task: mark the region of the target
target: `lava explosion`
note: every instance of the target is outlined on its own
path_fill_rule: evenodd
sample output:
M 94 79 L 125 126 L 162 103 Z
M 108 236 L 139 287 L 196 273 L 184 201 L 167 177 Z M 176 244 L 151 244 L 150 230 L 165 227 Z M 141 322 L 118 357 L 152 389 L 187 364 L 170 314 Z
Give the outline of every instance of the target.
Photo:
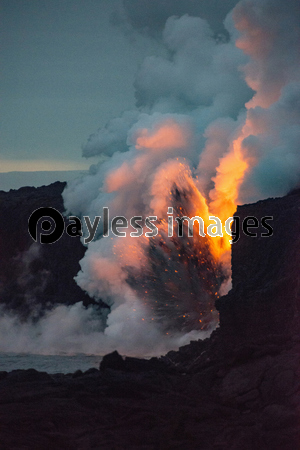
M 181 0 L 174 2 L 151 2 L 152 17 L 164 17 L 171 12 L 160 33 L 160 24 L 134 14 L 139 0 L 123 1 L 123 23 L 116 21 L 133 37 L 138 37 L 141 28 L 140 19 L 149 26 L 142 36 L 158 54 L 146 57 L 139 69 L 134 82 L 136 107 L 109 121 L 106 126 L 91 135 L 83 149 L 84 158 L 99 156 L 99 164 L 91 166 L 88 175 L 69 183 L 63 194 L 67 216 L 89 217 L 91 222 L 108 206 L 110 219 L 120 215 L 126 218 L 141 217 L 141 235 L 128 226 L 125 237 L 103 236 L 102 219 L 94 238 L 88 245 L 75 282 L 100 304 L 85 308 L 81 302 L 71 305 L 60 304 L 40 314 L 40 306 L 28 321 L 20 321 L 16 314 L 0 313 L 0 351 L 44 353 L 75 352 L 103 354 L 116 349 L 123 354 L 135 356 L 159 355 L 195 339 L 207 337 L 219 321 L 214 306 L 216 298 L 231 289 L 230 238 L 226 231 L 226 222 L 235 212 L 237 205 L 286 194 L 300 184 L 300 45 L 300 9 L 298 0 L 240 0 L 227 16 L 223 25 L 214 19 L 237 1 L 215 0 L 213 16 L 206 11 L 207 2 L 188 2 Z M 29 301 L 37 281 L 28 270 L 28 262 L 39 264 L 37 247 L 33 246 L 20 255 L 20 285 Z M 150 238 L 145 235 L 149 230 L 144 219 L 151 216 L 156 218 L 155 223 L 158 233 Z M 178 235 L 180 222 L 176 218 L 201 218 L 205 222 L 183 220 L 183 236 Z M 195 16 L 172 16 L 176 12 L 194 12 Z M 215 225 L 215 237 L 208 234 L 207 227 Z M 220 232 L 213 217 L 217 218 L 223 223 Z M 43 283 L 38 286 L 41 296 L 44 288 Z M 126 10 L 132 20 L 126 22 Z M 199 16 L 207 17 L 210 24 Z
M 173 207 L 174 217 L 202 217 L 206 227 L 211 223 L 210 216 L 218 217 L 223 223 L 234 214 L 237 204 L 253 201 L 273 195 L 283 195 L 300 182 L 299 148 L 300 141 L 299 122 L 300 115 L 299 62 L 299 7 L 295 0 L 287 6 L 279 0 L 242 0 L 227 17 L 224 24 L 230 37 L 215 37 L 205 20 L 188 16 L 168 18 L 163 33 L 163 43 L 167 50 L 167 56 L 147 58 L 137 74 L 135 85 L 139 108 L 109 122 L 106 128 L 91 136 L 83 152 L 85 157 L 105 154 L 110 157 L 103 163 L 91 167 L 89 175 L 70 184 L 63 194 L 67 213 L 96 217 L 104 207 L 109 207 L 111 217 L 157 216 L 158 235 L 149 238 L 132 236 L 103 238 L 99 228 L 97 239 L 89 244 L 76 281 L 92 297 L 103 300 L 110 308 L 104 333 L 118 348 L 128 352 L 132 347 L 149 348 L 164 337 L 181 335 L 192 330 L 205 330 L 215 325 L 214 299 L 230 287 L 230 238 L 223 228 L 223 236 L 200 236 L 197 221 L 193 227 L 193 237 L 188 237 L 188 228 L 185 222 L 183 237 L 178 237 L 175 220 L 173 237 L 168 236 L 168 208 Z
M 188 227 L 184 226 L 184 237 L 179 237 L 174 233 L 173 237 L 168 237 L 164 218 L 159 225 L 159 234 L 151 239 L 145 250 L 145 255 L 147 262 L 147 267 L 142 271 L 127 267 L 129 275 L 127 283 L 131 285 L 139 297 L 145 304 L 152 315 L 151 320 L 155 320 L 166 333 L 174 331 L 189 331 L 195 329 L 208 329 L 216 320 L 216 315 L 214 309 L 214 301 L 217 297 L 220 286 L 225 277 L 222 271 L 222 266 L 212 253 L 209 240 L 197 234 L 197 226 L 194 225 L 194 237 L 188 237 Z M 181 192 L 175 184 L 170 194 L 172 204 L 182 205 L 182 200 L 189 203 L 195 199 L 186 192 Z M 177 217 L 187 216 L 186 212 L 181 205 L 176 208 Z
M 137 129 L 134 135 L 136 143 L 132 151 L 131 165 L 126 159 L 116 170 L 108 171 L 104 180 L 105 194 L 114 194 L 109 204 L 110 211 L 136 215 L 139 211 L 150 216 L 158 216 L 158 234 L 150 239 L 143 235 L 135 239 L 129 235 L 120 239 L 114 237 L 108 242 L 113 242 L 112 255 L 103 252 L 102 248 L 107 238 L 100 239 L 93 244 L 100 247 L 99 253 L 88 260 L 93 273 L 94 285 L 97 290 L 92 294 L 97 298 L 102 298 L 114 310 L 116 299 L 138 316 L 142 311 L 142 317 L 136 319 L 149 323 L 153 322 L 160 331 L 169 334 L 180 331 L 184 332 L 212 327 L 216 322 L 214 303 L 222 283 L 230 276 L 229 253 L 229 237 L 224 230 L 225 237 L 212 237 L 203 233 L 199 234 L 200 226 L 196 221 L 193 226 L 193 237 L 188 236 L 187 224 L 183 223 L 184 235 L 178 236 L 177 223 L 173 224 L 174 232 L 172 238 L 168 236 L 166 212 L 171 206 L 178 217 L 200 217 L 207 226 L 211 223 L 208 202 L 196 187 L 197 178 L 193 178 L 189 165 L 184 158 L 172 158 L 173 154 L 178 154 L 191 147 L 191 133 L 186 124 L 177 123 L 173 118 L 155 123 L 152 130 Z M 143 191 L 142 198 L 138 195 L 135 199 L 128 196 L 128 187 L 135 183 L 139 195 Z M 136 183 L 141 173 L 140 186 Z M 166 156 L 171 157 L 165 161 Z
M 158 231 L 157 236 L 137 240 L 126 245 L 126 255 L 123 249 L 118 253 L 119 246 L 114 244 L 114 254 L 122 260 L 129 258 L 131 260 L 137 255 L 139 263 L 135 264 L 126 261 L 122 269 L 129 274 L 126 281 L 147 309 L 146 320 L 153 321 L 168 334 L 174 330 L 187 331 L 195 329 L 206 329 L 214 324 L 216 316 L 214 308 L 214 302 L 223 281 L 228 278 L 230 271 L 228 260 L 230 246 L 228 237 L 215 237 L 200 235 L 199 224 L 194 223 L 192 237 L 188 236 L 187 224 L 183 222 L 184 232 L 179 236 L 177 224 L 173 223 L 173 237 L 168 236 L 166 214 L 167 206 L 172 207 L 178 217 L 200 217 L 208 225 L 210 215 L 206 200 L 198 190 L 192 177 L 191 171 L 185 160 L 176 159 L 160 165 L 150 187 L 150 210 L 153 214 L 159 212 Z M 137 132 L 136 150 L 148 152 L 181 150 L 190 144 L 186 138 L 189 134 L 186 128 L 173 121 L 169 120 L 155 126 L 153 131 L 143 130 Z M 144 157 L 137 153 L 137 160 Z
M 95 299 L 104 301 L 110 308 L 100 311 L 92 306 L 84 308 L 80 302 L 72 306 L 58 305 L 38 320 L 20 323 L 15 316 L 1 315 L 0 348 L 7 351 L 60 352 L 85 352 L 102 353 L 116 349 L 129 355 L 159 354 L 195 338 L 206 336 L 218 321 L 214 307 L 214 299 L 230 288 L 230 238 L 224 229 L 225 221 L 233 215 L 237 205 L 273 196 L 282 196 L 300 183 L 300 112 L 299 63 L 300 21 L 298 0 L 241 0 L 225 19 L 223 30 L 212 30 L 205 20 L 187 15 L 168 17 L 160 38 L 161 51 L 158 56 L 147 57 L 136 74 L 135 85 L 137 105 L 133 111 L 127 111 L 90 137 L 83 150 L 83 157 L 99 156 L 103 162 L 91 167 L 88 175 L 69 184 L 64 193 L 66 215 L 89 216 L 92 221 L 105 207 L 109 207 L 110 217 L 123 216 L 127 218 L 157 216 L 158 235 L 145 237 L 148 228 L 143 226 L 141 237 L 131 237 L 128 229 L 126 237 L 102 236 L 103 231 L 99 226 L 95 240 L 89 243 L 76 280 L 79 286 Z M 204 220 L 205 235 L 199 235 L 200 225 L 196 220 L 193 226 L 193 237 L 189 236 L 191 225 L 184 221 L 182 237 L 178 236 L 176 217 L 198 217 Z M 223 236 L 210 237 L 206 231 L 213 222 L 209 217 L 218 217 L 223 225 Z M 168 208 L 173 208 L 173 236 L 168 235 Z M 153 8 L 162 6 L 157 1 Z

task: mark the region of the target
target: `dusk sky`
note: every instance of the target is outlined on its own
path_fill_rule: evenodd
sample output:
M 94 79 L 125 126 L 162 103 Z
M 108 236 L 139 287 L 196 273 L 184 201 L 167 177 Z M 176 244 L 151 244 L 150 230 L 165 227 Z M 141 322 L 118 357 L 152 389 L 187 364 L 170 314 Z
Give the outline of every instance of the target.
M 134 107 L 134 79 L 139 66 L 147 55 L 159 55 L 165 52 L 159 42 L 161 29 L 169 15 L 186 13 L 204 16 L 217 31 L 226 14 L 237 1 L 231 0 L 221 2 L 209 1 L 170 1 L 100 0 L 2 0 L 1 25 L 2 71 L 0 172 L 24 170 L 71 170 L 88 168 L 92 161 L 82 158 L 81 149 L 90 135 L 109 120 Z M 144 29 L 151 32 L 139 32 Z
M 3 0 L 2 5 L 1 23 L 2 53 L 2 61 L 1 142 L 0 171 L 21 170 L 51 170 L 84 168 L 90 166 L 81 156 L 81 145 L 85 143 L 89 135 L 111 118 L 134 105 L 133 81 L 138 65 L 150 49 L 151 43 L 140 36 L 138 41 L 125 36 L 121 28 L 111 24 L 111 16 L 121 5 L 117 0 L 49 0 Z

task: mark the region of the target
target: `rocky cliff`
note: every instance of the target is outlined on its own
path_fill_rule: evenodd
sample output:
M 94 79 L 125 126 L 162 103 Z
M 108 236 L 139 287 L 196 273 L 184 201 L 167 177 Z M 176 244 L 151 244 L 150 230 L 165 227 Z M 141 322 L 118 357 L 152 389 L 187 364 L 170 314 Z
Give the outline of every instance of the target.
M 61 212 L 64 212 L 63 201 L 61 195 L 66 183 L 57 182 L 50 185 L 37 188 L 27 187 L 6 192 L 0 190 L 0 305 L 24 317 L 41 315 L 46 308 L 60 303 L 71 304 L 82 301 L 87 305 L 91 300 L 77 285 L 73 279 L 80 269 L 79 260 L 83 257 L 85 250 L 78 237 L 71 238 L 64 234 L 60 240 L 51 245 L 43 245 L 35 243 L 28 232 L 28 220 L 33 211 L 41 207 L 51 206 Z
M 242 222 L 247 216 L 257 217 L 259 221 L 263 217 L 272 217 L 270 223 L 273 229 L 273 235 L 269 237 L 262 236 L 264 231 L 261 226 L 257 229 L 258 237 L 249 237 L 242 233 L 239 242 L 233 245 L 232 258 L 232 268 L 233 288 L 227 296 L 219 300 L 217 305 L 220 312 L 220 321 L 222 332 L 226 337 L 230 334 L 240 341 L 257 341 L 269 339 L 270 343 L 277 338 L 291 339 L 299 334 L 300 280 L 299 276 L 300 262 L 300 189 L 283 198 L 269 199 L 253 204 L 238 207 L 237 214 Z

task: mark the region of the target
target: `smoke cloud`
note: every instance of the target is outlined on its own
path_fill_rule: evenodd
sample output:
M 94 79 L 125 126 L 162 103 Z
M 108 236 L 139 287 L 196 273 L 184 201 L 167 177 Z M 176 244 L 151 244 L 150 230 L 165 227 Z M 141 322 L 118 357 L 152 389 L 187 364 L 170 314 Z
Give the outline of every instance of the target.
M 113 120 L 87 143 L 83 151 L 84 156 L 105 154 L 111 156 L 107 161 L 92 169 L 90 175 L 68 186 L 64 193 L 65 206 L 70 213 L 96 216 L 104 205 L 109 207 L 112 215 L 156 215 L 160 221 L 159 236 L 150 240 L 126 238 L 100 238 L 89 245 L 76 282 L 94 298 L 100 298 L 110 306 L 105 333 L 109 335 L 117 330 L 122 341 L 130 341 L 136 330 L 151 337 L 155 330 L 162 342 L 176 331 L 203 328 L 203 323 L 216 324 L 216 317 L 208 315 L 214 311 L 212 296 L 225 293 L 230 287 L 230 251 L 217 241 L 190 242 L 197 254 L 197 263 L 190 263 L 194 256 L 189 252 L 187 239 L 179 242 L 167 238 L 165 224 L 167 208 L 171 206 L 180 214 L 190 216 L 215 214 L 224 220 L 234 213 L 237 204 L 265 198 L 271 195 L 283 195 L 298 184 L 300 179 L 299 164 L 299 5 L 295 2 L 243 0 L 239 2 L 223 23 L 227 32 L 220 38 L 204 18 L 208 6 L 203 2 L 195 17 L 186 14 L 181 17 L 171 16 L 165 22 L 162 33 L 162 41 L 168 56 L 149 56 L 141 66 L 135 81 L 137 110 L 125 113 L 121 118 Z M 157 2 L 152 2 L 147 24 L 143 21 L 134 2 L 123 2 L 132 24 L 138 28 L 154 29 L 154 18 L 160 7 Z M 205 263 L 211 271 L 210 290 L 201 270 L 200 254 L 205 254 Z M 180 10 L 182 3 L 172 2 L 173 14 Z M 198 280 L 196 288 L 189 283 L 190 279 Z M 185 7 L 197 9 L 191 1 Z M 165 12 L 171 6 L 167 2 Z
M 141 2 L 125 0 L 124 9 L 133 27 L 151 30 L 162 28 L 162 41 L 166 56 L 148 56 L 140 68 L 135 79 L 136 109 L 111 120 L 105 128 L 92 135 L 83 149 L 84 157 L 99 155 L 100 163 L 91 167 L 89 174 L 69 184 L 63 194 L 67 214 L 95 216 L 102 215 L 102 207 L 109 207 L 110 216 L 157 216 L 158 235 L 151 238 L 141 237 L 102 237 L 101 224 L 98 229 L 97 239 L 89 244 L 75 282 L 92 297 L 109 305 L 107 316 L 99 318 L 93 308 L 83 309 L 80 304 L 70 307 L 59 307 L 50 312 L 29 331 L 24 324 L 20 327 L 9 317 L 2 319 L 19 330 L 15 336 L 29 336 L 33 329 L 43 337 L 35 350 L 46 348 L 101 353 L 116 348 L 126 354 L 156 354 L 188 341 L 192 337 L 207 336 L 217 323 L 213 299 L 230 289 L 230 247 L 226 238 L 168 238 L 167 233 L 167 209 L 172 206 L 175 215 L 192 217 L 198 215 L 207 220 L 209 215 L 218 216 L 223 222 L 235 212 L 237 204 L 254 201 L 275 195 L 282 196 L 300 183 L 300 136 L 299 39 L 300 7 L 297 1 L 286 3 L 281 0 L 242 0 L 229 12 L 236 2 L 224 2 L 214 17 L 207 2 L 186 2 L 184 11 L 182 2 Z M 223 32 L 215 33 L 227 12 Z M 58 325 L 62 320 L 67 324 L 61 336 Z M 140 15 L 141 3 L 152 13 Z M 143 235 L 150 230 L 142 223 Z
M 153 0 L 150 2 L 146 0 L 123 0 L 124 12 L 131 25 L 135 28 L 144 32 L 153 33 L 158 32 L 162 30 L 168 18 L 175 15 L 180 17 L 185 14 L 196 17 L 200 17 L 206 20 L 215 32 L 224 32 L 223 22 L 226 16 L 236 4 L 237 0 L 179 0 L 165 0 L 162 2 L 159 0 Z
M 131 313 L 121 308 L 112 315 L 107 322 L 112 324 L 104 328 L 100 314 L 92 307 L 84 308 L 80 301 L 76 304 L 71 306 L 60 305 L 48 312 L 38 321 L 22 321 L 13 315 L 1 310 L 0 325 L 0 352 L 32 353 L 48 355 L 81 353 L 103 355 L 118 348 L 121 354 L 135 356 L 160 355 L 172 348 L 187 344 L 192 339 L 203 339 L 209 336 L 209 332 L 192 331 L 185 334 L 179 333 L 171 337 L 166 341 L 161 341 L 161 334 L 152 327 L 137 324 L 137 316 L 132 313 L 128 321 L 124 323 L 124 314 Z

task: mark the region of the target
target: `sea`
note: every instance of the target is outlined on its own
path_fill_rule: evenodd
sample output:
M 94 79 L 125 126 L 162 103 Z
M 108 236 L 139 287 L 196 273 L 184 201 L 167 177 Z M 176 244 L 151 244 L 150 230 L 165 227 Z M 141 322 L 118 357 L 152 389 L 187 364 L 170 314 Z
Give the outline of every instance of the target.
M 28 369 L 32 368 L 44 372 L 51 374 L 58 373 L 62 373 L 66 374 L 75 372 L 77 370 L 85 371 L 91 368 L 99 368 L 102 357 L 98 355 L 77 354 L 73 355 L 46 355 L 18 353 L 4 353 L 0 352 L 0 371 L 9 371 L 21 369 Z

